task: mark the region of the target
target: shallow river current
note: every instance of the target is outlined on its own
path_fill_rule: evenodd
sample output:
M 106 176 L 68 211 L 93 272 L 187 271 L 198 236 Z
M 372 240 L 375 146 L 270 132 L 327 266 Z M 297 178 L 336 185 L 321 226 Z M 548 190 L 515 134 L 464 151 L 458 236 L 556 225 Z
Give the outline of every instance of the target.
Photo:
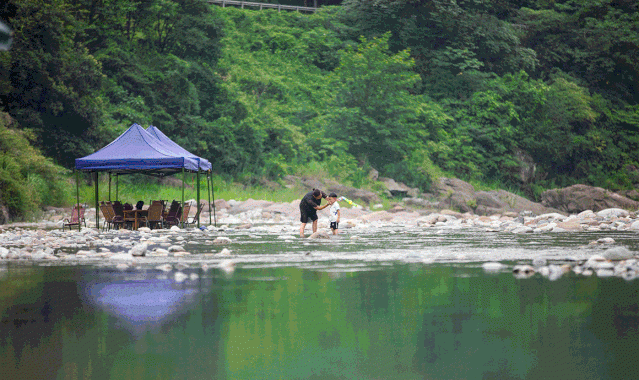
M 0 379 L 562 379 L 637 379 L 636 360 L 639 356 L 639 281 L 615 277 L 579 276 L 570 272 L 553 281 L 538 274 L 523 279 L 513 276 L 512 267 L 541 256 L 558 265 L 584 260 L 605 248 L 587 244 L 601 237 L 614 237 L 616 245 L 639 251 L 639 235 L 631 232 L 518 234 L 474 230 L 416 229 L 388 226 L 326 240 L 299 239 L 287 228 L 276 234 L 272 227 L 229 232 L 232 267 L 219 269 L 220 258 L 206 254 L 221 250 L 204 242 L 212 237 L 194 235 L 182 243 L 191 255 L 178 258 L 155 257 L 142 259 L 137 267 L 119 271 L 114 265 L 95 260 L 61 260 L 45 265 L 21 262 L 0 262 Z M 507 265 L 503 271 L 487 274 L 480 264 L 497 260 Z M 157 266 L 169 263 L 173 269 L 164 271 Z

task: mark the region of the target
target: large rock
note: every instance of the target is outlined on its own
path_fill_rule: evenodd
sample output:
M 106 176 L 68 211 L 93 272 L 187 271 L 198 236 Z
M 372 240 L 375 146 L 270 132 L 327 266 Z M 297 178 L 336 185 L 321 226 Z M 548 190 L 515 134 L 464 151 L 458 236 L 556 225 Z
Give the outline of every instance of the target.
M 379 173 L 376 169 L 372 168 L 371 169 L 367 177 L 368 177 L 368 179 L 373 181 L 377 181 L 379 177 Z
M 404 184 L 396 182 L 392 179 L 383 177 L 379 177 L 378 180 L 380 182 L 384 185 L 386 189 L 392 196 L 401 197 L 406 197 L 412 189 Z
M 357 202 L 359 200 L 368 204 L 381 202 L 381 200 L 378 195 L 370 191 L 365 190 L 337 184 L 330 184 L 326 189 L 327 193 L 335 192 L 339 196 L 344 196 Z
M 309 239 L 330 239 L 330 236 L 324 231 L 319 231 L 312 233 L 309 237 Z
M 604 257 L 609 260 L 625 260 L 633 258 L 635 256 L 633 252 L 624 247 L 614 247 L 605 251 L 603 254 Z
M 141 244 L 137 244 L 130 249 L 128 253 L 133 256 L 145 256 L 148 249 L 148 245 L 145 243 L 139 243 Z
M 6 224 L 10 222 L 10 218 L 8 210 L 6 206 L 2 204 L 0 204 L 0 225 L 2 224 Z
M 612 208 L 631 209 L 638 209 L 639 203 L 628 198 L 602 188 L 579 184 L 561 189 L 556 189 L 548 190 L 542 193 L 542 204 L 548 207 L 552 207 L 568 213 L 579 213 L 585 210 L 599 211 Z
M 475 193 L 475 198 L 477 207 L 476 212 L 477 214 L 482 215 L 481 211 L 483 207 L 490 212 L 484 215 L 494 214 L 498 210 L 502 211 L 499 213 L 508 212 L 512 212 L 519 213 L 523 211 L 531 211 L 533 214 L 538 215 L 558 212 L 559 210 L 547 207 L 539 203 L 534 202 L 522 197 L 504 190 L 488 191 L 487 193 L 482 191 Z
M 302 178 L 301 182 L 304 187 L 308 189 L 309 192 L 313 189 L 317 189 L 324 190 L 325 187 L 323 183 L 318 180 L 314 178 Z
M 628 198 L 632 200 L 639 201 L 639 191 L 638 191 L 635 189 L 631 190 L 622 191 L 618 192 L 619 194 Z
M 222 199 L 216 199 L 214 203 L 216 209 L 220 210 L 221 209 L 229 209 L 230 207 L 226 200 Z
M 498 194 L 494 191 L 486 192 L 488 191 L 480 191 L 475 193 L 475 199 L 477 206 L 485 206 L 486 208 L 497 209 L 507 209 L 509 206 L 506 199 L 501 199 Z
M 464 181 L 454 178 L 448 178 L 442 177 L 432 185 L 432 192 L 441 200 L 437 207 L 443 209 L 447 208 L 460 210 L 462 212 L 469 212 L 473 211 L 472 207 L 475 203 L 475 190 L 472 185 Z
M 534 180 L 536 172 L 536 165 L 534 160 L 532 156 L 528 153 L 522 150 L 516 149 L 514 152 L 516 158 L 519 163 L 519 168 L 518 173 L 521 180 L 524 184 L 530 183 Z
M 501 214 L 509 212 L 519 213 L 523 211 L 530 211 L 538 215 L 548 213 L 559 212 L 559 210 L 547 207 L 506 191 L 505 190 L 489 191 L 478 191 L 477 193 L 472 185 L 459 179 L 443 177 L 433 184 L 432 191 L 436 197 L 440 200 L 437 206 L 439 209 L 449 208 L 463 212 L 473 212 L 478 215 L 490 215 Z
M 377 212 L 373 212 L 366 215 L 363 215 L 360 219 L 365 222 L 387 221 L 391 221 L 394 217 L 392 214 L 386 211 L 379 211 Z
M 237 202 L 237 203 L 230 212 L 231 214 L 235 214 L 243 212 L 256 210 L 259 209 L 264 209 L 272 205 L 274 202 L 263 200 L 256 200 L 249 198 L 248 200 L 241 202 Z
M 299 200 L 296 200 L 290 203 L 275 203 L 265 208 L 264 211 L 272 213 L 275 213 L 287 215 L 292 215 L 296 213 L 299 214 Z
M 576 219 L 572 219 L 557 223 L 556 228 L 566 231 L 581 231 L 582 229 L 581 223 L 582 224 L 581 220 L 574 218 Z

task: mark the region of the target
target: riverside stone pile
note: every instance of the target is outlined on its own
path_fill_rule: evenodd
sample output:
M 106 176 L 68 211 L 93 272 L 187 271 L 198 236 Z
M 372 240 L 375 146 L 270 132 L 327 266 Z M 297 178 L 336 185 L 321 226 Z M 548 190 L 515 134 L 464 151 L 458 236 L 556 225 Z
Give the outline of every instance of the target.
M 297 237 L 299 230 L 299 202 L 277 203 L 250 199 L 244 202 L 222 201 L 216 211 L 218 227 L 206 225 L 208 214 L 204 213 L 201 218 L 203 228 L 152 230 L 142 226 L 138 231 L 116 230 L 104 232 L 91 228 L 68 231 L 61 231 L 61 220 L 56 213 L 48 213 L 46 219 L 38 223 L 25 223 L 2 226 L 0 230 L 0 263 L 11 261 L 44 265 L 70 265 L 85 264 L 110 266 L 122 270 L 143 266 L 155 268 L 174 268 L 176 263 L 204 268 L 216 267 L 230 274 L 245 256 L 236 253 L 236 248 L 265 236 L 272 236 L 283 242 L 315 242 L 311 244 L 327 244 L 336 238 L 326 233 L 327 212 L 319 211 L 321 231 L 312 238 L 303 240 Z M 481 216 L 449 210 L 428 213 L 399 207 L 383 211 L 372 211 L 367 209 L 343 207 L 340 226 L 343 235 L 352 243 L 358 240 L 366 241 L 376 231 L 409 229 L 425 235 L 444 235 L 462 229 L 491 233 L 519 234 L 594 233 L 589 245 L 594 251 L 589 259 L 548 263 L 545 258 L 540 257 L 527 264 L 516 265 L 511 268 L 504 264 L 487 261 L 483 266 L 487 272 L 512 270 L 515 276 L 524 278 L 539 274 L 550 279 L 556 279 L 570 272 L 580 275 L 617 276 L 633 280 L 639 273 L 639 261 L 636 253 L 616 244 L 614 238 L 601 235 L 607 232 L 636 234 L 639 230 L 639 219 L 637 213 L 615 208 L 606 209 L 596 212 L 586 211 L 570 215 L 551 213 L 536 215 L 531 212 L 507 212 L 490 216 Z M 87 226 L 95 226 L 88 213 Z
M 554 281 L 571 272 L 577 275 L 584 276 L 612 277 L 613 276 L 624 278 L 626 280 L 634 280 L 639 278 L 639 259 L 634 252 L 630 251 L 624 247 L 615 247 L 609 249 L 602 255 L 595 254 L 584 261 L 577 261 L 560 264 L 551 264 L 547 265 L 547 261 L 543 258 L 534 259 L 531 265 L 514 265 L 511 270 L 515 277 L 523 279 L 531 277 L 538 273 L 542 276 Z M 487 272 L 495 273 L 509 269 L 507 265 L 497 262 L 487 262 L 482 264 L 482 268 Z

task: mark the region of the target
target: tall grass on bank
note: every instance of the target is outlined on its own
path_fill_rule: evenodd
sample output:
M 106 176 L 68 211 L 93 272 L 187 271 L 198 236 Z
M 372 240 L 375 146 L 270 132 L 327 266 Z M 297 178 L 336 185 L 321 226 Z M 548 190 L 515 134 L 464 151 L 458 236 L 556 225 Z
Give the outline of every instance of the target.
M 288 188 L 272 189 L 259 186 L 246 186 L 238 183 L 225 181 L 218 177 L 213 177 L 211 200 L 217 199 L 244 201 L 250 198 L 278 202 L 290 202 L 303 196 L 297 191 Z M 142 199 L 147 205 L 152 200 L 182 200 L 182 187 L 163 184 L 142 180 L 138 182 L 129 180 L 122 180 L 123 176 L 120 181 L 118 188 L 118 197 L 121 202 L 128 202 L 133 204 Z M 116 200 L 116 181 L 112 178 L 111 187 L 111 196 L 109 197 L 108 179 L 101 176 L 98 185 L 98 201 Z M 95 190 L 94 185 L 83 181 L 79 189 L 80 203 L 85 203 L 91 206 L 95 205 Z M 184 200 L 197 199 L 196 183 L 193 175 L 189 174 L 185 182 Z M 208 201 L 206 177 L 200 180 L 200 200 Z M 69 202 L 75 203 L 75 197 Z

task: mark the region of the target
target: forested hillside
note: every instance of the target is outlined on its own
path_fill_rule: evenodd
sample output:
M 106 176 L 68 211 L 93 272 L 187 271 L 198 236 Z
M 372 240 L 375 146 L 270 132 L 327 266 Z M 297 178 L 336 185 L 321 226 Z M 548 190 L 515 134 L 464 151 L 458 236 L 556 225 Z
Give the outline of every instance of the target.
M 370 169 L 426 190 L 436 175 L 454 176 L 475 182 L 518 189 L 533 198 L 546 188 L 582 183 L 614 189 L 630 188 L 639 183 L 639 8 L 636 1 L 462 0 L 344 0 L 341 5 L 323 6 L 315 14 L 224 8 L 197 0 L 10 0 L 0 6 L 0 16 L 15 31 L 12 50 L 0 53 L 0 98 L 2 110 L 15 119 L 18 128 L 30 131 L 38 148 L 58 164 L 70 169 L 75 159 L 102 147 L 133 123 L 157 126 L 191 152 L 213 160 L 215 172 L 246 182 L 303 172 L 318 163 L 343 181 L 361 184 Z M 308 1 L 290 1 L 286 4 L 311 5 Z

